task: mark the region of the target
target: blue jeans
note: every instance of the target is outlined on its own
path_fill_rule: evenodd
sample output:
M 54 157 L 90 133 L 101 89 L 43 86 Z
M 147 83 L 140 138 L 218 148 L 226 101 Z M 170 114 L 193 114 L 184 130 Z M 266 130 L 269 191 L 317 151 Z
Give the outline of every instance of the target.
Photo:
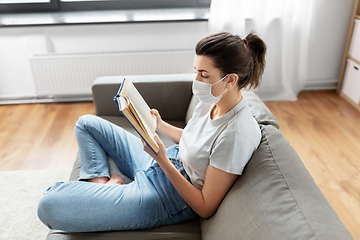
M 96 177 L 109 176 L 109 171 L 107 155 L 114 159 L 120 170 L 133 181 L 128 184 L 113 186 L 82 181 L 58 182 L 46 190 L 39 203 L 38 210 L 38 218 L 51 229 L 56 229 L 71 232 L 79 232 L 146 229 L 179 223 L 194 218 L 196 214 L 179 195 L 156 161 L 143 151 L 143 145 L 139 138 L 127 132 L 120 127 L 98 117 L 90 115 L 86 115 L 79 118 L 75 128 L 76 136 L 78 143 L 81 162 L 80 181 Z M 190 181 L 178 156 L 178 145 L 174 146 L 167 149 L 167 154 L 171 162 L 186 179 Z

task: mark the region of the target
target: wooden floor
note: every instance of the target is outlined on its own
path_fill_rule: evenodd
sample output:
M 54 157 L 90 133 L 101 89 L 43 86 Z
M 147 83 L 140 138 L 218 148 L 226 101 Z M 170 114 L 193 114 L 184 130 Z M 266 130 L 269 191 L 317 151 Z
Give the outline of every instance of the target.
M 333 91 L 309 91 L 300 93 L 296 102 L 267 102 L 266 104 L 273 113 L 279 122 L 281 131 L 293 146 L 323 193 L 355 239 L 360 240 L 360 112 L 350 105 Z
M 71 168 L 75 158 L 78 149 L 74 133 L 74 126 L 79 116 L 86 114 L 94 114 L 95 110 L 91 102 L 86 103 L 36 104 L 12 105 L 0 105 L 0 170 L 50 169 L 58 169 Z
M 346 102 L 332 91 L 309 91 L 300 93 L 296 102 L 267 102 L 266 104 L 273 113 L 279 122 L 281 131 L 293 146 L 325 196 L 338 214 L 355 239 L 360 240 L 360 128 L 360 112 Z M 77 151 L 77 146 L 74 134 L 74 126 L 79 116 L 90 113 L 94 114 L 93 103 L 68 103 L 66 104 L 37 104 L 0 106 L 0 170 L 51 169 L 71 168 Z

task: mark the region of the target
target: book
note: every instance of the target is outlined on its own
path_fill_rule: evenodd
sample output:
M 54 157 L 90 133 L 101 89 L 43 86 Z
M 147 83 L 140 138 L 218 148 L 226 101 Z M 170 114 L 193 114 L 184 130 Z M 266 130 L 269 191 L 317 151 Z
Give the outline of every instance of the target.
M 155 153 L 159 152 L 159 147 L 153 136 L 156 130 L 156 117 L 151 113 L 148 105 L 131 81 L 125 77 L 119 89 L 117 94 L 114 98 L 115 103 L 119 106 L 119 110 L 132 126 L 140 136 Z

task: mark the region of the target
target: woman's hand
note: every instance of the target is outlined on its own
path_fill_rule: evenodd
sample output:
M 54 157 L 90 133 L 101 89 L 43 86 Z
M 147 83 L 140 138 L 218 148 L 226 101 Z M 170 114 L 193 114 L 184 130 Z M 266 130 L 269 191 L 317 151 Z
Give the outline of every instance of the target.
M 175 143 L 178 144 L 182 135 L 182 133 L 183 129 L 171 125 L 163 120 L 162 119 L 159 113 L 156 109 L 152 109 L 151 108 L 150 113 L 156 117 L 156 130 L 171 140 Z
M 154 114 L 156 118 L 156 130 L 159 130 L 163 123 L 162 118 L 161 120 L 160 112 L 159 114 L 158 110 L 154 109 L 151 109 L 150 112 L 153 116 Z
M 154 152 L 147 144 L 143 139 L 141 139 L 143 144 L 144 150 L 145 151 L 158 162 L 162 160 L 159 159 L 167 159 L 166 150 L 165 146 L 156 133 L 155 132 L 153 136 L 159 147 L 159 150 L 157 154 L 154 153 Z M 151 108 L 150 113 L 156 117 L 156 130 L 159 131 L 159 128 L 162 126 L 163 122 L 161 118 L 160 114 L 157 109 L 152 109 Z
M 162 163 L 166 163 L 169 160 L 166 154 L 166 148 L 165 146 L 156 133 L 154 133 L 154 136 L 153 136 L 159 147 L 159 150 L 157 154 L 154 153 L 154 152 L 142 138 L 141 139 L 143 144 L 143 148 L 145 152 L 146 152 L 159 163 L 160 166 Z

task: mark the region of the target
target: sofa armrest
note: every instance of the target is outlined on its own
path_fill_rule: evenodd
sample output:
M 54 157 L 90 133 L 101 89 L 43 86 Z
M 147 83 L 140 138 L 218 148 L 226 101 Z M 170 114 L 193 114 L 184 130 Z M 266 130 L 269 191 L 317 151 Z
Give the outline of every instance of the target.
M 117 105 L 113 102 L 113 98 L 116 94 L 124 78 L 130 79 L 148 104 L 150 108 L 156 108 L 160 113 L 163 119 L 166 120 L 185 121 L 186 114 L 192 95 L 191 87 L 194 74 L 165 74 L 163 75 L 143 75 L 121 76 L 116 76 L 100 77 L 95 80 L 92 87 L 92 92 L 96 115 L 107 116 L 122 116 L 118 109 Z

